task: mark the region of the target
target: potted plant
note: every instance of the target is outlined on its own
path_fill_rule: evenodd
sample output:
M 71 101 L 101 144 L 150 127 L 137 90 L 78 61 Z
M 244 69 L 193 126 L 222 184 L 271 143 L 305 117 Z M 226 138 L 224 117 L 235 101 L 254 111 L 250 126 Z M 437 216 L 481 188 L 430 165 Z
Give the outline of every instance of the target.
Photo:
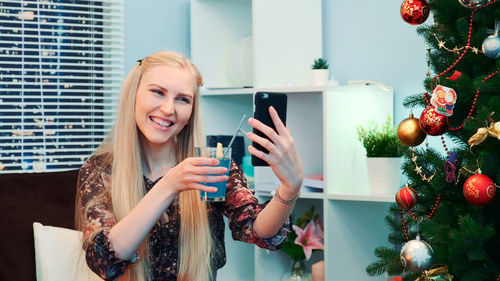
M 314 205 L 300 217 L 296 220 L 292 227 L 293 230 L 287 234 L 287 240 L 282 247 L 282 251 L 289 255 L 292 261 L 290 271 L 286 272 L 281 281 L 292 281 L 296 280 L 311 281 L 312 276 L 305 267 L 304 262 L 305 260 L 309 260 L 313 251 L 322 250 L 324 249 L 323 241 L 324 237 L 323 227 L 320 221 L 319 214 L 315 213 L 315 208 Z
M 328 71 L 329 66 L 328 62 L 326 59 L 320 58 L 316 58 L 311 66 L 312 70 L 312 85 L 315 86 L 323 86 L 327 85 L 328 79 L 329 69 Z
M 391 116 L 380 127 L 376 124 L 372 124 L 367 127 L 357 127 L 359 138 L 366 150 L 368 174 L 370 182 L 370 190 L 373 195 L 394 195 L 400 187 L 400 179 L 401 173 L 400 169 L 401 165 L 401 158 L 406 148 L 399 140 L 397 134 L 397 128 L 393 126 Z

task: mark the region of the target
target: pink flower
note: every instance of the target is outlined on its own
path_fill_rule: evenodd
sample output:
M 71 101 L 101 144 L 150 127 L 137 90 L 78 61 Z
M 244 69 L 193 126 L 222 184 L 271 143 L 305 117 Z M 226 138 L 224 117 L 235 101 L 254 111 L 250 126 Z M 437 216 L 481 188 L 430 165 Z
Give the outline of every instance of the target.
M 321 223 L 319 219 L 317 219 L 317 222 L 316 220 L 315 225 L 316 235 L 320 237 L 322 241 L 324 238 L 323 225 Z
M 323 250 L 324 248 L 322 241 L 323 239 L 323 231 L 317 226 L 315 222 L 311 220 L 307 225 L 305 229 L 301 229 L 301 228 L 295 225 L 292 226 L 298 236 L 295 240 L 295 244 L 302 246 L 307 260 L 309 260 L 312 253 L 312 250 L 316 249 Z

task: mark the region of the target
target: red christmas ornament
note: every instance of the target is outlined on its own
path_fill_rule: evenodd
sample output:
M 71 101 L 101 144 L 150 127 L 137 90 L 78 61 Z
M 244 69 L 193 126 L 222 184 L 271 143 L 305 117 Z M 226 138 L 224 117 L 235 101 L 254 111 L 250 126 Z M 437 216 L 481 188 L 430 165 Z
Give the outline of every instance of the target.
M 415 190 L 410 187 L 407 184 L 397 192 L 396 197 L 395 196 L 396 201 L 401 208 L 405 210 L 409 210 L 415 206 L 416 202 L 417 202 L 418 196 Z
M 496 188 L 495 184 L 492 179 L 485 175 L 481 174 L 475 174 L 467 179 L 464 184 L 463 191 L 465 197 L 468 202 L 472 204 L 481 206 L 486 205 L 492 201 L 494 197 L 496 192 Z
M 432 106 L 425 109 L 422 113 L 419 120 L 420 127 L 426 134 L 434 136 L 441 135 L 446 132 L 449 126 L 449 121 L 447 116 L 441 114 L 436 112 L 434 107 Z
M 413 25 L 417 25 L 422 23 L 428 18 L 430 10 L 429 5 L 425 0 L 405 0 L 402 4 L 400 9 L 400 13 L 404 21 L 408 23 Z

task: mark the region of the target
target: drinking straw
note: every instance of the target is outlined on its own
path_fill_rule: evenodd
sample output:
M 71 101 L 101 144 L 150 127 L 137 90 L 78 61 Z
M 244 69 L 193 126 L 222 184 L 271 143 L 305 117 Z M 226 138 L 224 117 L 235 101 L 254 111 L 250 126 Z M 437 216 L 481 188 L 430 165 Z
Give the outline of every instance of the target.
M 239 132 L 240 132 L 242 124 L 246 117 L 246 114 L 244 114 L 238 125 L 236 130 L 234 134 L 227 147 L 225 152 L 224 153 L 223 158 L 226 158 L 228 151 L 229 153 L 229 148 L 231 147 L 233 143 L 235 138 Z

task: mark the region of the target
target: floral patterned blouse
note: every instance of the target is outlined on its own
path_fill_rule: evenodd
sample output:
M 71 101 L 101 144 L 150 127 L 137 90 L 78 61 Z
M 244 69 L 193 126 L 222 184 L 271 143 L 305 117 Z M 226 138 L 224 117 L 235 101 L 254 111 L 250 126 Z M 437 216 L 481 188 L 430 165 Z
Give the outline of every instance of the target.
M 224 238 L 225 223 L 223 219 L 223 214 L 229 219 L 229 225 L 234 239 L 253 244 L 265 249 L 276 250 L 281 247 L 290 229 L 290 219 L 285 223 L 274 237 L 267 239 L 261 239 L 254 234 L 252 226 L 255 219 L 268 202 L 259 204 L 252 191 L 248 187 L 247 181 L 239 167 L 232 161 L 230 171 L 225 202 L 214 202 L 208 204 L 209 223 L 214 240 L 214 247 L 212 251 L 212 280 L 216 280 L 217 270 L 223 267 L 226 262 L 226 258 Z M 115 280 L 122 276 L 130 264 L 137 262 L 138 256 L 129 261 L 118 258 L 111 246 L 107 235 L 110 228 L 117 222 L 111 210 L 111 202 L 109 194 L 104 196 L 85 213 L 86 224 L 84 230 L 84 236 L 86 237 L 101 229 L 90 243 L 84 246 L 88 266 L 98 275 L 105 280 Z M 169 220 L 164 223 L 158 221 L 151 230 L 148 236 L 150 244 L 151 276 L 153 281 L 176 280 L 178 268 L 178 250 L 180 223 L 178 204 L 178 197 L 166 210 Z M 81 198 L 80 212 L 86 212 L 83 206 L 110 185 L 110 167 L 104 171 L 97 171 L 100 163 L 99 157 L 92 157 L 84 163 L 79 172 L 78 189 L 78 194 Z M 148 192 L 160 179 L 153 181 L 144 177 L 146 188 Z

